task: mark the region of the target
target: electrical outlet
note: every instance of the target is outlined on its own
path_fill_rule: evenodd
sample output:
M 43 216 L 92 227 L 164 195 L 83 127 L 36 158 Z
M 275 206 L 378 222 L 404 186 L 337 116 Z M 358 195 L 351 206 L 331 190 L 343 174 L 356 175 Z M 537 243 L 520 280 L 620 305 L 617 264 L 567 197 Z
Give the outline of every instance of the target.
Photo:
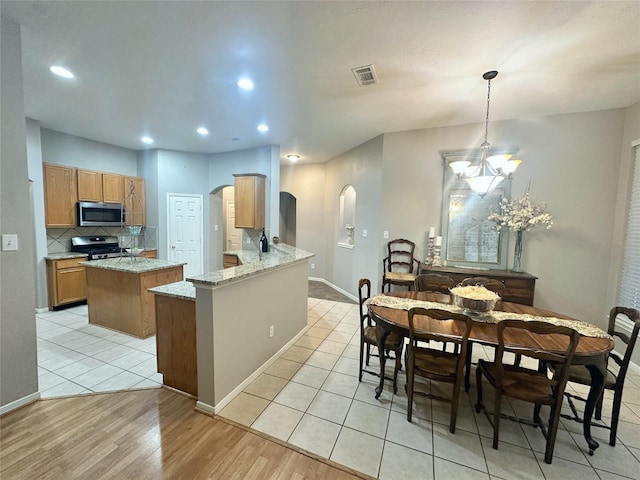
M 219 227 L 217 224 L 215 225 L 214 226 L 214 230 L 217 231 L 218 231 Z
M 274 336 L 274 327 L 272 324 L 269 328 L 269 336 L 270 338 Z
M 363 239 L 364 237 L 365 239 L 368 235 L 368 232 L 365 228 L 362 232 Z
M 383 233 L 383 237 L 384 239 L 388 239 L 389 237 L 389 231 L 384 231 Z
M 315 268 L 315 264 L 313 263 L 311 263 L 311 269 L 314 270 Z
M 249 245 L 251 244 L 251 239 L 248 237 L 246 241 L 246 244 Z

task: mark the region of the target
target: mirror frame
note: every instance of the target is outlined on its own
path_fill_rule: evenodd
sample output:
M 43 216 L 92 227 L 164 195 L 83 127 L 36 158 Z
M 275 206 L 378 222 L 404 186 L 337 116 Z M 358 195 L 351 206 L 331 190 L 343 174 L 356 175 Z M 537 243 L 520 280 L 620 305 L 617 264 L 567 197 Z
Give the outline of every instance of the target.
M 472 149 L 450 150 L 440 152 L 443 163 L 443 184 L 441 225 L 442 239 L 441 257 L 447 266 L 485 270 L 495 269 L 502 270 L 507 269 L 509 231 L 499 231 L 497 241 L 498 257 L 496 262 L 489 262 L 452 259 L 447 258 L 448 254 L 450 215 L 450 200 L 453 195 L 467 194 L 470 198 L 479 196 L 473 192 L 465 181 L 457 177 L 449 165 L 452 161 L 465 160 L 475 163 L 481 159 L 481 149 Z M 511 188 L 511 179 L 507 178 L 489 195 L 498 199 L 505 198 L 510 198 Z M 489 155 L 509 153 L 515 155 L 519 150 L 516 146 L 490 148 Z

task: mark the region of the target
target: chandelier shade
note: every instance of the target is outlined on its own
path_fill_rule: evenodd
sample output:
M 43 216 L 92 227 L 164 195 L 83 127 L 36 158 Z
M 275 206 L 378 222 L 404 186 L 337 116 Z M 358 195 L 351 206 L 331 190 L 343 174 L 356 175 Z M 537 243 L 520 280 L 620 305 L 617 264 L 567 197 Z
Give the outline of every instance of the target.
M 458 178 L 464 180 L 475 194 L 483 196 L 491 192 L 504 180 L 511 177 L 521 162 L 521 160 L 513 160 L 511 154 L 503 154 L 489 155 L 490 147 L 488 140 L 488 131 L 490 98 L 491 80 L 498 75 L 498 71 L 490 71 L 483 74 L 483 78 L 488 81 L 487 106 L 485 120 L 485 128 L 484 141 L 481 145 L 481 153 L 479 161 L 474 163 L 464 160 L 460 160 L 448 163 Z

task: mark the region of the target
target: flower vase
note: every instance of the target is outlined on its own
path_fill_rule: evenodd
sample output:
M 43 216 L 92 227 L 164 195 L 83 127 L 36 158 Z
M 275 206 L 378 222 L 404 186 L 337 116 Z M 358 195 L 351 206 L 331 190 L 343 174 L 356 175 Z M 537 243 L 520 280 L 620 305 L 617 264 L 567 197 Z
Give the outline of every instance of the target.
M 514 252 L 514 260 L 512 268 L 512 271 L 518 273 L 523 272 L 521 261 L 522 259 L 522 248 L 523 234 L 523 230 L 517 230 L 516 233 L 516 240 Z

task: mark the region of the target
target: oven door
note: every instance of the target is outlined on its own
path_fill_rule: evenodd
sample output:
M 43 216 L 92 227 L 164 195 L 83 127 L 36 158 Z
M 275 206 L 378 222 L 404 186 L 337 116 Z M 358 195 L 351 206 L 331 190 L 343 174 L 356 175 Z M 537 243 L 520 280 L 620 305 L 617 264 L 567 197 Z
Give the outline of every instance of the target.
M 125 222 L 125 210 L 123 204 L 114 204 L 87 202 L 78 202 L 77 209 L 78 226 L 122 226 Z

